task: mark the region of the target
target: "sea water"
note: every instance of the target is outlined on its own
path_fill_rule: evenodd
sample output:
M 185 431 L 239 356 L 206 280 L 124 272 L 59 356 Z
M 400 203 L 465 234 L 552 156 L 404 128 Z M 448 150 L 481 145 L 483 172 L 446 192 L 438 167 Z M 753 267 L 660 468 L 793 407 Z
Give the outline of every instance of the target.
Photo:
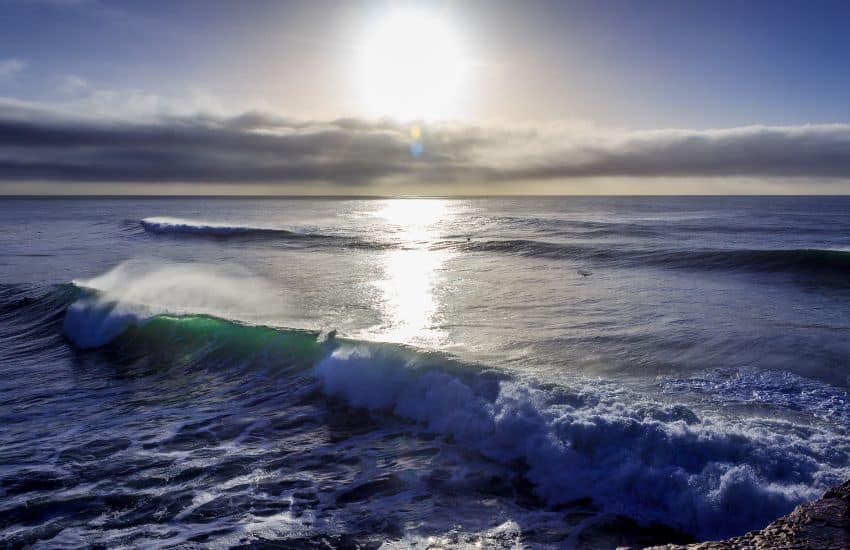
M 557 197 L 549 198 L 415 199 L 98 198 L 1 200 L 0 213 L 0 544 L 48 546 L 368 546 L 609 547 L 724 537 L 756 529 L 850 477 L 850 199 L 834 197 Z

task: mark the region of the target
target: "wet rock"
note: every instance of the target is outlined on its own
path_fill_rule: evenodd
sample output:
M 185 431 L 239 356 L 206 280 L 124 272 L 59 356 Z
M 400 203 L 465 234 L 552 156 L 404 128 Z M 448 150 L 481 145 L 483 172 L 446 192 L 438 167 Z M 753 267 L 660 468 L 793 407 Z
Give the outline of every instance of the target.
M 723 541 L 699 543 L 681 546 L 671 544 L 652 547 L 653 550 L 729 550 L 743 548 L 756 550 L 777 548 L 822 550 L 829 549 L 850 549 L 850 480 L 843 484 L 826 492 L 822 498 L 811 503 L 799 506 L 790 514 L 773 522 L 763 529 Z

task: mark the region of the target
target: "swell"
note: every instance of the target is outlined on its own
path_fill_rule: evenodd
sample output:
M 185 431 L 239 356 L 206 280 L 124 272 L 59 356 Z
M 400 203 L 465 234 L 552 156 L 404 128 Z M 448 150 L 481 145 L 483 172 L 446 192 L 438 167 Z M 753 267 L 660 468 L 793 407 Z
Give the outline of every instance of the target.
M 687 249 L 651 248 L 645 245 L 630 247 L 602 241 L 591 244 L 574 242 L 556 242 L 532 239 L 491 239 L 482 238 L 474 240 L 450 239 L 433 242 L 431 250 L 446 250 L 511 254 L 525 257 L 585 261 L 622 267 L 650 266 L 663 268 L 702 271 L 732 271 L 799 274 L 829 279 L 830 283 L 845 284 L 844 278 L 850 275 L 850 251 L 811 248 L 799 249 Z M 176 218 L 157 217 L 143 219 L 139 223 L 148 233 L 179 237 L 225 239 L 237 238 L 287 241 L 301 246 L 355 248 L 376 250 L 404 247 L 404 243 L 368 240 L 357 237 L 295 231 L 279 228 L 187 220 Z M 652 236 L 654 231 L 644 232 L 642 228 L 633 224 L 622 224 L 616 227 L 598 222 L 575 222 L 582 229 L 581 233 L 558 231 L 550 232 L 555 236 L 599 238 L 611 235 Z
M 57 344 L 57 326 L 60 326 L 68 306 L 79 297 L 79 289 L 70 283 L 49 288 L 14 285 L 0 285 L 0 356 L 5 362 L 9 363 L 17 359 L 24 359 L 36 355 Z
M 239 237 L 296 238 L 307 235 L 280 228 L 267 227 L 188 220 L 179 218 L 161 217 L 142 218 L 139 223 L 146 232 L 157 234 L 177 235 L 203 237 Z
M 136 227 L 141 226 L 145 232 L 155 235 L 179 239 L 211 239 L 217 241 L 260 241 L 264 243 L 284 243 L 288 246 L 308 247 L 334 247 L 354 249 L 383 249 L 392 247 L 391 243 L 364 240 L 355 236 L 334 235 L 305 231 L 298 231 L 280 228 L 188 220 L 177 218 L 156 217 L 141 219 Z M 131 225 L 136 226 L 134 221 Z
M 574 244 L 522 239 L 509 240 L 485 240 L 464 242 L 444 241 L 434 246 L 438 249 L 454 249 L 471 252 L 489 252 L 541 258 L 591 261 L 629 267 L 650 266 L 709 271 L 729 271 L 778 272 L 813 274 L 829 276 L 850 276 L 850 251 L 819 249 L 677 249 L 619 248 L 615 246 Z
M 216 369 L 249 379 L 256 378 L 256 368 L 277 376 L 309 375 L 316 383 L 304 386 L 304 392 L 319 388 L 325 397 L 370 412 L 383 422 L 400 422 L 414 430 L 436 435 L 504 465 L 519 465 L 538 496 L 550 507 L 588 498 L 607 512 L 625 514 L 640 521 L 665 523 L 702 537 L 726 536 L 757 528 L 846 477 L 850 445 L 846 438 L 810 427 L 785 430 L 766 422 L 736 422 L 720 417 L 701 416 L 683 405 L 657 405 L 634 395 L 624 400 L 621 391 L 609 394 L 598 384 L 542 388 L 480 366 L 460 363 L 452 358 L 402 346 L 341 339 L 313 332 L 248 325 L 213 316 L 130 313 L 97 292 L 66 286 L 22 304 L 13 292 L 5 310 L 34 320 L 49 311 L 66 308 L 60 328 L 71 343 L 82 348 L 95 348 L 117 362 L 143 359 L 164 369 Z
M 754 250 L 719 250 L 689 251 L 684 254 L 678 252 L 656 253 L 651 255 L 652 260 L 660 265 L 693 266 L 699 269 L 712 270 L 736 269 L 758 271 L 815 273 L 829 275 L 850 275 L 850 252 L 824 249 L 756 249 Z
M 592 237 L 652 238 L 657 237 L 668 238 L 672 235 L 711 234 L 725 235 L 758 234 L 773 237 L 785 234 L 798 236 L 802 234 L 815 235 L 835 235 L 837 228 L 827 221 L 802 216 L 796 223 L 788 224 L 788 218 L 783 218 L 782 223 L 748 220 L 741 217 L 733 217 L 719 221 L 717 216 L 704 217 L 649 219 L 628 221 L 594 220 L 530 217 L 503 216 L 494 218 L 495 223 L 509 227 L 545 235 L 585 238 Z

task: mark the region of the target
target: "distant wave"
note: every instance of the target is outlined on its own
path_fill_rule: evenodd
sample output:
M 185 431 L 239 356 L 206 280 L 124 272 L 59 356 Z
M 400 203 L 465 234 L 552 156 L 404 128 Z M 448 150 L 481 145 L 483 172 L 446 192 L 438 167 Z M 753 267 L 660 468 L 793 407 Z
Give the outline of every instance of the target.
M 198 369 L 227 369 L 229 377 L 258 366 L 279 376 L 311 374 L 322 393 L 354 407 L 374 411 L 385 422 L 406 422 L 425 432 L 445 437 L 502 465 L 521 464 L 538 497 L 553 506 L 589 497 L 605 510 L 645 521 L 661 521 L 700 536 L 725 536 L 758 527 L 818 494 L 848 474 L 846 460 L 850 442 L 817 429 L 775 431 L 766 424 L 702 416 L 682 405 L 657 405 L 635 397 L 624 399 L 621 394 L 606 395 L 603 385 L 550 388 L 535 387 L 504 374 L 407 347 L 334 338 L 314 332 L 244 324 L 216 316 L 145 311 L 99 291 L 67 285 L 44 297 L 24 301 L 19 291 L 2 296 L 20 319 L 21 309 L 32 310 L 32 331 L 44 326 L 38 319 L 62 310 L 57 303 L 64 303 L 63 332 L 71 342 L 83 348 L 108 347 L 114 359 L 150 355 L 169 368 Z
M 611 236 L 629 238 L 659 237 L 664 238 L 674 234 L 690 235 L 697 234 L 716 234 L 720 235 L 761 234 L 772 236 L 784 234 L 820 234 L 831 235 L 836 230 L 827 223 L 812 223 L 812 219 L 803 217 L 797 223 L 789 224 L 786 217 L 784 224 L 732 217 L 719 222 L 716 216 L 699 216 L 671 216 L 627 220 L 604 219 L 571 219 L 521 216 L 503 216 L 494 218 L 494 223 L 501 226 L 537 232 L 548 235 L 583 238 L 590 238 Z
M 669 264 L 678 267 L 690 267 L 701 269 L 744 270 L 778 272 L 802 272 L 833 275 L 850 275 L 850 253 L 841 251 L 820 249 L 757 249 L 753 250 L 699 250 L 680 252 L 666 252 L 652 253 L 647 256 L 655 263 L 662 265 Z
M 299 231 L 273 227 L 257 226 L 242 224 L 200 221 L 166 217 L 152 217 L 143 219 L 138 222 L 147 233 L 177 237 L 218 239 L 259 239 L 267 241 L 282 241 L 294 245 L 308 247 L 337 247 L 355 249 L 382 249 L 393 247 L 392 243 L 363 240 L 355 236 L 331 235 L 306 231 Z
M 850 251 L 827 249 L 666 249 L 654 250 L 642 248 L 623 248 L 594 245 L 559 243 L 535 240 L 481 240 L 468 242 L 454 241 L 443 241 L 434 248 L 451 248 L 465 251 L 506 253 L 532 257 L 594 261 L 634 267 L 643 265 L 684 269 L 805 273 L 818 275 L 837 276 L 850 275 Z
M 200 221 L 168 217 L 151 217 L 140 220 L 140 224 L 147 232 L 161 234 L 194 235 L 217 237 L 244 236 L 296 237 L 302 234 L 286 229 L 238 224 L 230 224 L 214 222 Z
M 441 241 L 434 245 L 434 249 L 451 249 L 469 252 L 490 252 L 514 254 L 523 256 L 559 259 L 579 259 L 583 257 L 590 257 L 599 248 L 581 245 L 564 244 L 544 241 L 523 239 L 515 239 L 493 240 L 478 239 L 465 241 L 453 240 Z

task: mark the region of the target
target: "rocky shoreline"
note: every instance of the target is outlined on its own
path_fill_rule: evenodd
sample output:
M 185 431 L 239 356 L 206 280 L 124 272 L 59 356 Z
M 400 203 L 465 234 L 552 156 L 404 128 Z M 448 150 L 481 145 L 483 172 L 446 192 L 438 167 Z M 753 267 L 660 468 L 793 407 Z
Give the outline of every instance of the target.
M 773 522 L 760 531 L 755 531 L 723 541 L 707 542 L 683 545 L 672 544 L 648 547 L 648 550 L 700 550 L 765 549 L 850 549 L 850 480 L 826 492 L 822 498 L 810 503 L 798 506 L 792 513 Z

